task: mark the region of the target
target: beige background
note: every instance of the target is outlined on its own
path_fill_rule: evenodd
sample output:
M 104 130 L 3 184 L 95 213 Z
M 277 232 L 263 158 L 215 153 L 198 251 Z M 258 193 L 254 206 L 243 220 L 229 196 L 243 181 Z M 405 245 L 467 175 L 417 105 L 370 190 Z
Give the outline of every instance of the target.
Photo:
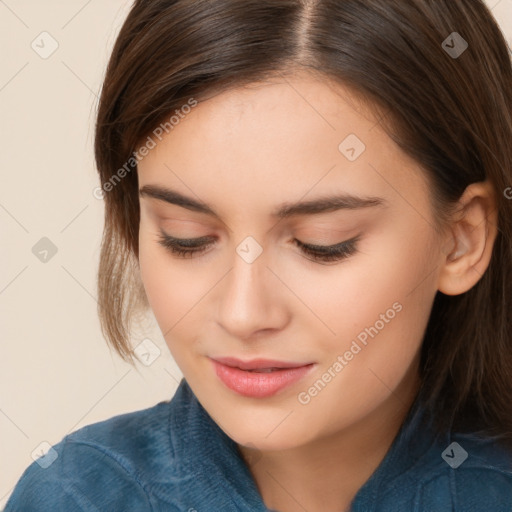
M 2 156 L 2 186 L 0 190 L 0 235 L 2 240 L 0 290 L 2 356 L 0 365 L 0 510 L 4 506 L 19 477 L 43 442 L 55 444 L 66 434 L 83 426 L 122 413 L 145 408 L 172 397 L 182 375 L 167 350 L 152 314 L 145 330 L 134 340 L 136 344 L 148 337 L 162 352 L 148 367 L 140 363 L 135 371 L 108 349 L 100 331 L 96 308 L 96 273 L 103 220 L 103 202 L 92 195 L 98 183 L 92 153 L 93 125 L 98 93 L 110 49 L 131 4 L 130 0 L 0 0 L 0 31 L 3 51 L 0 72 L 0 92 Z M 512 47 L 512 0 L 487 0 L 489 4 Z M 44 263 L 31 250 L 44 236 L 58 249 L 55 254 L 48 253 Z M 32 41 L 38 52 L 50 51 L 58 42 L 57 50 L 45 60 L 31 47 Z M 52 36 L 39 35 L 46 30 Z

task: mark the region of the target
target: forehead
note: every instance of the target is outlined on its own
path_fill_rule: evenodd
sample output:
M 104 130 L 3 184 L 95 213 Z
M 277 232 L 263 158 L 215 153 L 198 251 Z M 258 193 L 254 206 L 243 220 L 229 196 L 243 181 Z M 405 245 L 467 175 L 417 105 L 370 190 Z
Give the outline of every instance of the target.
M 411 200 L 419 200 L 415 195 L 427 192 L 425 177 L 417 165 L 390 139 L 378 122 L 378 115 L 348 88 L 304 75 L 257 83 L 223 92 L 200 102 L 173 127 L 139 164 L 139 179 L 141 184 L 157 184 L 167 185 L 188 195 L 192 193 L 215 204 L 231 202 L 234 208 L 249 210 L 256 200 L 266 212 L 285 200 L 297 200 L 305 196 L 337 192 L 361 195 L 380 195 L 392 199 L 398 187 L 404 187 Z

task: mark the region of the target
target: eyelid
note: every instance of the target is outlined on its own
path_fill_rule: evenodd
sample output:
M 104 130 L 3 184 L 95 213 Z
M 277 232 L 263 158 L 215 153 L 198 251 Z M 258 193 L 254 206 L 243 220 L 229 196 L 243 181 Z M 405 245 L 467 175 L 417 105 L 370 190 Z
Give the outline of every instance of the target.
M 194 238 L 178 238 L 168 234 L 161 230 L 160 229 L 160 234 L 164 237 L 171 243 L 179 244 L 184 247 L 195 247 L 210 243 L 216 239 L 214 237 L 206 236 Z M 355 237 L 332 245 L 325 245 L 306 243 L 296 239 L 293 241 L 301 246 L 306 247 L 311 250 L 325 251 L 328 250 L 335 250 L 339 248 L 345 247 L 349 244 L 355 243 L 359 241 L 361 235 L 356 235 Z
M 186 239 L 174 237 L 166 233 L 160 229 L 160 234 L 171 243 L 179 244 L 185 247 L 195 247 L 203 245 L 211 242 L 215 240 L 215 237 L 206 236 L 194 238 L 184 238 Z
M 361 235 L 359 234 L 350 239 L 348 239 L 338 243 L 330 245 L 323 245 L 306 243 L 299 240 L 295 239 L 296 242 L 302 246 L 308 247 L 309 249 L 321 251 L 326 250 L 335 250 L 339 248 L 345 247 L 350 244 L 353 244 L 359 241 Z
M 306 244 L 296 239 L 292 240 L 301 250 L 302 254 L 315 263 L 320 264 L 337 263 L 348 258 L 358 252 L 357 244 L 362 234 L 359 234 L 353 238 L 333 245 L 327 246 L 312 244 Z M 177 257 L 182 258 L 191 258 L 202 255 L 211 246 L 212 240 L 215 241 L 215 237 L 202 237 L 191 239 L 181 239 L 168 235 L 160 229 L 161 235 L 157 242 Z

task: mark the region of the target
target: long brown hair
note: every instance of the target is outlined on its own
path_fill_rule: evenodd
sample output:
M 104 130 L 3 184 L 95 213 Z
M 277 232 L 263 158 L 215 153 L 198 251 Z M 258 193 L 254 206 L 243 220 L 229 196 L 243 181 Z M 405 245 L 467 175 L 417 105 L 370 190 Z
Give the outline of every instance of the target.
M 499 228 L 489 267 L 477 284 L 465 293 L 453 297 L 437 292 L 421 350 L 422 401 L 435 419 L 439 432 L 451 426 L 461 431 L 478 431 L 512 443 L 512 244 L 512 70 L 508 45 L 489 9 L 479 0 L 136 0 L 121 30 L 112 52 L 101 94 L 95 137 L 95 157 L 104 194 L 105 222 L 98 276 L 99 314 L 104 335 L 124 360 L 132 362 L 131 327 L 149 307 L 138 273 L 138 247 L 139 211 L 136 150 L 158 126 L 194 98 L 197 102 L 223 90 L 306 69 L 320 79 L 334 80 L 352 89 L 381 115 L 381 124 L 391 138 L 423 167 L 431 184 L 431 198 L 437 227 L 443 226 L 468 184 L 489 179 L 496 192 Z M 453 48 L 458 41 L 459 54 L 448 51 Z

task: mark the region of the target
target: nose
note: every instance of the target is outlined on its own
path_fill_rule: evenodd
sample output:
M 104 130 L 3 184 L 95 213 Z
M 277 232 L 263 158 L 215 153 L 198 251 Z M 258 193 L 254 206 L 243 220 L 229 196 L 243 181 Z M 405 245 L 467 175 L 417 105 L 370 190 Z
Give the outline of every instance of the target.
M 286 297 L 283 284 L 276 276 L 276 272 L 267 267 L 268 262 L 264 250 L 254 261 L 248 262 L 235 252 L 232 262 L 232 267 L 222 282 L 221 297 L 219 301 L 218 322 L 230 335 L 238 339 L 247 340 L 263 332 L 282 329 L 286 324 L 289 318 L 289 313 L 286 306 Z

